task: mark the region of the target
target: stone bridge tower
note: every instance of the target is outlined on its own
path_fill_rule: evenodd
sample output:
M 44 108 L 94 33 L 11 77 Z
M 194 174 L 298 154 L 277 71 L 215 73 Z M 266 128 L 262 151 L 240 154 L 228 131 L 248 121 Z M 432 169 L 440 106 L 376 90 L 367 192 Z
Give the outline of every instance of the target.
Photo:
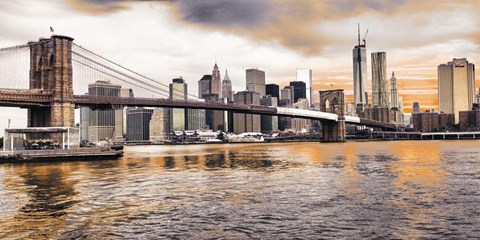
M 52 101 L 50 107 L 38 107 L 29 109 L 28 114 L 28 127 L 74 127 L 74 121 L 73 85 L 72 74 L 72 46 L 73 38 L 58 35 L 54 35 L 50 38 L 42 38 L 37 42 L 29 42 L 30 50 L 30 89 L 36 89 L 47 92 L 52 93 Z
M 344 97 L 344 92 L 342 88 L 337 90 L 319 91 L 320 97 L 320 111 L 325 112 L 334 113 L 338 115 L 338 121 L 322 121 L 321 125 L 322 131 L 323 141 L 328 142 L 336 142 L 345 141 L 346 137 L 345 122 Z

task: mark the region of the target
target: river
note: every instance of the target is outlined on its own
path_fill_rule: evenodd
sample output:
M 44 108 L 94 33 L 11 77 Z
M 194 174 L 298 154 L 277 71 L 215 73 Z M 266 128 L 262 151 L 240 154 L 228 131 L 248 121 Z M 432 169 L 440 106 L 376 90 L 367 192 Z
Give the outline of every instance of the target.
M 0 239 L 160 239 L 164 238 L 195 239 L 289 239 L 293 238 L 304 239 L 332 238 L 337 239 L 393 238 L 400 239 L 425 238 L 454 238 L 463 239 L 480 238 L 480 141 L 469 140 L 453 141 L 413 141 L 322 143 L 293 143 L 157 146 L 127 146 L 125 156 L 120 160 L 11 164 L 0 164 Z

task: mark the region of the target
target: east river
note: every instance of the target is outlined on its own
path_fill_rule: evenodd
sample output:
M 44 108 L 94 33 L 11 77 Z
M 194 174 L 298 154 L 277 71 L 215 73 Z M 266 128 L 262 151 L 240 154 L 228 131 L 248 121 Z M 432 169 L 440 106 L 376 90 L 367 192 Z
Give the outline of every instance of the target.
M 0 239 L 169 239 L 173 238 L 184 239 L 316 239 L 320 238 L 343 239 L 360 239 L 383 238 L 392 239 L 439 238 L 471 239 L 480 237 L 480 141 L 408 141 L 384 142 L 246 144 L 163 146 L 127 146 L 125 156 L 120 160 L 14 164 L 0 164 Z

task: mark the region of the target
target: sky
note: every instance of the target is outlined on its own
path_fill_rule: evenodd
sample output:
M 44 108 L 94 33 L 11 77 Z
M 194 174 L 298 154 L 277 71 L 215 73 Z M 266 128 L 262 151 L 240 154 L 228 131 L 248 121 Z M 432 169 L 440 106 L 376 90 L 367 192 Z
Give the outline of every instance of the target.
M 226 68 L 235 91 L 245 90 L 245 69 L 256 68 L 266 71 L 266 83 L 278 83 L 281 87 L 296 79 L 296 69 L 305 68 L 313 70 L 313 90 L 345 89 L 348 101 L 352 99 L 353 89 L 353 77 L 352 48 L 357 44 L 357 23 L 361 24 L 362 39 L 367 28 L 368 85 L 371 92 L 370 52 L 384 51 L 387 55 L 387 76 L 395 72 L 399 93 L 403 97 L 406 112 L 411 111 L 412 101 L 419 101 L 422 109 L 437 109 L 437 66 L 457 58 L 466 58 L 474 64 L 480 63 L 480 0 L 424 0 L 301 0 L 297 1 L 277 0 L 175 0 L 168 1 L 97 0 L 10 0 L 0 2 L 0 48 L 23 44 L 41 37 L 50 37 L 50 26 L 59 34 L 73 37 L 75 43 L 149 77 L 167 84 L 174 78 L 181 76 L 186 80 L 190 93 L 197 94 L 197 81 L 205 74 L 210 74 L 216 61 L 223 77 Z M 0 108 L 0 136 L 7 124 L 8 119 L 12 119 L 11 127 L 26 127 L 26 109 Z M 476 93 L 480 84 L 480 71 L 476 71 Z M 22 75 L 28 85 L 28 72 Z M 3 79 L 0 86 L 8 86 Z M 0 72 L 2 79 L 6 78 L 5 73 Z

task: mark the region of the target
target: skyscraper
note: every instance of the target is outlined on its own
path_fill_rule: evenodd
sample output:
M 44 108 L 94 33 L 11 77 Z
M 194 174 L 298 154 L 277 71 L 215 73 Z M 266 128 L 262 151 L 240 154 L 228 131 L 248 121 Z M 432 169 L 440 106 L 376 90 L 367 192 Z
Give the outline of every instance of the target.
M 169 117 L 170 131 L 182 131 L 186 129 L 186 110 L 178 108 L 170 108 Z M 171 100 L 187 100 L 187 85 L 181 77 L 173 79 L 169 86 L 169 96 Z
M 297 69 L 296 74 L 296 81 L 301 81 L 306 83 L 306 98 L 310 107 L 311 106 L 313 105 L 313 97 L 312 78 L 312 70 L 310 69 Z
M 359 110 L 357 112 L 361 111 L 365 105 L 368 105 L 368 95 L 366 86 L 367 76 L 367 63 L 366 46 L 366 42 L 364 38 L 362 45 L 360 39 L 360 27 L 358 24 L 358 45 L 354 47 L 353 52 L 353 74 L 354 96 L 354 102 L 355 108 Z
M 167 108 L 155 108 L 151 117 L 150 124 L 150 134 L 149 132 L 150 141 L 155 142 L 161 142 L 168 138 L 169 130 L 169 109 Z
M 397 87 L 396 78 L 394 74 L 394 72 L 392 72 L 391 83 L 390 96 L 391 98 L 390 103 L 390 107 L 392 108 L 397 107 L 395 108 L 400 109 L 399 95 L 398 94 Z
M 217 64 L 216 62 L 212 71 L 212 75 L 211 92 L 213 94 L 217 94 L 221 99 L 222 95 L 222 91 L 221 82 L 220 72 L 218 68 Z
M 293 96 L 293 87 L 291 86 L 285 86 L 281 91 L 279 105 L 284 106 L 291 106 L 293 102 L 294 97 Z
M 455 123 L 459 123 L 459 111 L 463 111 L 470 110 L 475 100 L 475 69 L 474 64 L 468 62 L 466 58 L 454 59 L 452 61 L 438 66 L 438 93 L 439 111 L 447 113 L 455 113 Z
M 386 77 L 386 52 L 376 52 L 371 54 L 372 62 L 372 104 L 374 107 L 385 108 L 389 108 L 389 100 L 390 102 L 389 96 L 388 85 Z
M 480 86 L 479 89 L 476 99 L 476 102 L 479 106 L 480 104 Z
M 228 75 L 228 71 L 226 69 L 225 72 L 224 78 L 222 82 L 222 95 L 220 95 L 224 98 L 227 98 L 229 103 L 230 102 L 233 101 L 233 97 L 232 84 L 230 79 Z
M 153 113 L 153 109 L 137 108 L 127 108 L 127 141 L 146 141 L 150 140 L 150 121 Z
M 204 98 L 205 95 L 211 94 L 212 84 L 212 75 L 204 75 L 198 82 L 198 97 L 200 98 Z
M 306 96 L 307 93 L 306 88 L 306 83 L 302 81 L 293 81 L 289 83 L 290 87 L 293 87 L 293 103 L 297 102 L 300 99 L 304 99 L 308 98 Z
M 269 96 L 276 97 L 278 100 L 280 96 L 279 95 L 279 85 L 275 84 L 266 84 L 266 95 L 271 95 Z
M 261 120 L 261 129 L 262 133 L 270 133 L 273 131 L 277 131 L 278 129 L 278 116 L 274 116 L 262 115 L 260 116 Z M 263 106 L 270 106 L 277 107 L 278 105 L 278 98 L 276 97 L 270 96 L 266 96 L 260 99 L 260 105 Z
M 420 109 L 419 102 L 413 102 L 412 110 L 412 114 L 416 113 L 420 113 Z
M 260 96 L 265 96 L 266 91 L 265 90 L 265 72 L 257 69 L 247 69 L 246 72 L 246 86 L 248 91 L 255 92 L 259 93 Z

